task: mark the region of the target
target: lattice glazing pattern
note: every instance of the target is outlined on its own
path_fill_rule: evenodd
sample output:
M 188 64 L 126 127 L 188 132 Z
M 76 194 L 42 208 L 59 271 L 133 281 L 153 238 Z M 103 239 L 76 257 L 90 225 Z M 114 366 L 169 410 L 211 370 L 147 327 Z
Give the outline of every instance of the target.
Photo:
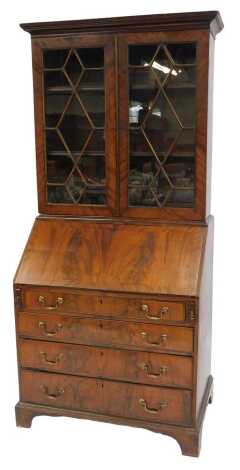
M 163 43 L 156 45 L 129 46 L 129 166 L 128 197 L 130 206 L 171 207 L 193 207 L 195 196 L 195 105 L 196 83 L 195 79 L 196 69 L 196 45 L 191 43 L 181 44 L 168 44 Z
M 44 50 L 45 123 L 47 182 L 47 203 L 60 203 L 102 205 L 106 205 L 105 158 L 105 98 L 104 75 L 104 48 L 87 48 L 83 49 Z

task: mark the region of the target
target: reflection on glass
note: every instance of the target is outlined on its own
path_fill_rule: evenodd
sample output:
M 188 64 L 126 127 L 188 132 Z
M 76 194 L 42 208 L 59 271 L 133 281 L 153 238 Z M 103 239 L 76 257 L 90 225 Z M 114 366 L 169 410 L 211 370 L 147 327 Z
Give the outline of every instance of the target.
M 47 199 L 49 203 L 60 204 L 87 204 L 106 205 L 105 150 L 105 96 L 104 73 L 104 48 L 83 48 L 81 49 L 46 50 L 43 57 L 44 63 L 45 120 L 46 136 Z
M 163 43 L 156 45 L 129 46 L 129 186 L 128 190 L 130 206 L 173 207 L 193 207 L 195 199 L 195 138 L 196 66 L 196 44 L 168 44 Z

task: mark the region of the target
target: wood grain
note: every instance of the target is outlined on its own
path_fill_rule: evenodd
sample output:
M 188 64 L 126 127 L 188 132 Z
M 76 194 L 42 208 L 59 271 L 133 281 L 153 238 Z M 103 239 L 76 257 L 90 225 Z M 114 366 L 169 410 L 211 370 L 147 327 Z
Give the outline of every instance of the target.
M 76 220 L 36 220 L 36 221 L 15 278 L 15 284 L 41 285 L 69 287 L 84 289 L 97 289 L 105 291 L 116 291 L 155 294 L 166 294 L 192 296 L 198 295 L 199 272 L 207 229 L 206 227 L 182 225 L 143 226 L 118 224 L 82 223 Z
M 129 33 L 118 31 L 117 48 L 114 34 L 82 34 L 67 36 L 44 35 L 40 37 L 33 37 L 32 42 L 36 145 L 39 210 L 41 214 L 86 216 L 95 217 L 109 217 L 113 216 L 145 219 L 149 218 L 174 221 L 204 221 L 208 215 L 209 205 L 210 184 L 208 176 L 211 172 L 211 134 L 206 132 L 208 124 L 210 131 L 212 89 L 207 87 L 211 80 L 211 75 L 213 55 L 209 56 L 209 42 L 212 37 L 208 30 L 213 31 L 221 20 L 217 12 L 204 12 L 202 18 L 209 27 L 199 27 L 197 31 L 172 29 L 166 31 L 160 27 L 169 15 L 160 15 L 159 31 L 147 31 L 146 24 L 144 32 L 139 32 L 135 29 Z M 183 42 L 197 42 L 196 121 L 196 160 L 195 183 L 195 200 L 193 208 L 175 207 L 128 207 L 128 162 L 129 158 L 128 123 L 129 102 L 128 97 L 128 45 L 146 44 L 166 42 Z M 42 51 L 50 48 L 95 47 L 105 47 L 106 115 L 106 180 L 107 202 L 106 206 L 76 204 L 71 203 L 61 204 L 52 204 L 47 202 L 46 187 L 46 165 L 44 123 L 44 96 Z M 69 22 L 52 23 L 53 29 L 65 25 L 71 27 Z M 186 22 L 196 20 L 197 15 L 186 15 Z M 38 29 L 37 23 L 32 30 Z M 172 18 L 177 22 L 177 16 Z M 210 25 L 215 25 L 212 30 Z
M 32 39 L 32 52 L 33 74 L 35 122 L 36 148 L 37 175 L 38 189 L 38 204 L 40 213 L 49 214 L 80 215 L 103 216 L 112 216 L 117 214 L 117 193 L 116 182 L 117 178 L 116 165 L 116 107 L 115 84 L 115 44 L 113 35 L 85 35 L 75 38 L 56 38 Z M 46 161 L 47 159 L 44 124 L 45 120 L 44 111 L 44 91 L 43 68 L 43 50 L 58 48 L 67 48 L 71 49 L 73 47 L 77 48 L 86 47 L 93 48 L 100 47 L 104 48 L 104 54 L 105 58 L 104 67 L 105 103 L 105 147 L 106 163 L 105 167 L 106 173 L 106 196 L 107 202 L 106 206 L 73 204 L 52 204 L 47 201 L 47 191 L 46 186 L 47 180 Z
M 179 387 L 192 388 L 192 359 L 188 357 L 176 356 L 139 351 L 132 351 L 95 347 L 83 346 L 52 342 L 20 339 L 19 343 L 20 353 L 20 360 L 22 368 L 28 368 L 68 374 L 101 378 L 106 378 L 123 381 L 154 385 L 161 385 Z
M 199 12 L 176 13 L 152 15 L 141 15 L 110 18 L 105 18 L 65 21 L 42 22 L 34 23 L 24 23 L 20 25 L 24 30 L 30 33 L 34 36 L 54 35 L 71 33 L 70 34 L 95 31 L 104 32 L 108 31 L 115 32 L 143 29 L 145 32 L 149 29 L 153 31 L 157 29 L 166 30 L 183 30 L 206 29 L 211 31 L 214 37 L 223 27 L 223 23 L 219 12 L 215 11 L 203 11 Z
M 213 263 L 213 248 L 214 226 L 214 221 L 213 217 L 209 217 L 208 233 L 206 243 L 205 253 L 202 266 L 202 273 L 200 287 L 199 310 L 198 335 L 197 375 L 197 383 L 196 406 L 196 413 L 198 416 L 205 390 L 211 371 L 211 351 L 212 329 L 212 285 Z
M 110 347 L 118 347 L 147 350 L 165 351 L 179 353 L 186 353 L 191 354 L 193 350 L 193 329 L 188 327 L 179 327 L 160 325 L 143 324 L 109 320 L 99 320 L 74 317 L 53 314 L 49 315 L 43 314 L 18 313 L 18 331 L 20 336 L 81 344 L 92 345 L 104 345 Z
M 32 421 L 35 416 L 47 415 L 53 417 L 66 416 L 74 418 L 95 420 L 95 421 L 111 423 L 136 427 L 141 427 L 156 432 L 165 434 L 175 439 L 179 443 L 183 455 L 198 457 L 201 445 L 201 437 L 203 422 L 207 406 L 212 393 L 212 386 L 213 384 L 212 377 L 210 377 L 207 384 L 204 395 L 198 420 L 195 426 L 190 425 L 186 426 L 179 426 L 154 422 L 153 422 L 148 419 L 142 420 L 131 418 L 116 417 L 104 414 L 84 411 L 76 411 L 64 408 L 45 405 L 33 404 L 20 401 L 16 406 L 16 425 L 28 428 L 31 427 Z
M 157 300 L 147 297 L 146 298 L 132 297 L 121 295 L 104 295 L 100 293 L 82 291 L 69 292 L 69 289 L 54 289 L 39 287 L 22 289 L 22 299 L 21 304 L 16 307 L 20 310 L 28 310 L 32 312 L 40 312 L 42 313 L 56 310 L 59 313 L 65 313 L 79 314 L 128 320 L 129 319 L 154 323 L 159 322 L 184 322 L 190 320 L 186 311 L 187 307 L 184 302 L 165 301 Z M 62 303 L 58 303 L 58 298 L 62 299 Z M 38 300 L 43 297 L 43 304 Z
M 208 111 L 208 73 L 209 41 L 209 32 L 200 30 L 198 31 L 180 31 L 132 33 L 119 35 L 119 75 L 122 85 L 119 89 L 119 101 L 121 105 L 119 112 L 120 169 L 120 200 L 121 216 L 146 219 L 151 218 L 158 218 L 162 220 L 180 220 L 185 221 L 192 220 L 204 221 L 208 215 L 206 211 L 206 198 L 207 146 L 207 122 L 206 118 Z M 195 159 L 196 163 L 195 180 L 195 203 L 193 208 L 157 207 L 129 207 L 128 196 L 129 162 L 129 140 L 128 117 L 129 110 L 128 49 L 129 45 L 159 44 L 163 42 L 170 42 L 183 43 L 189 41 L 197 43 L 197 66 L 196 95 L 196 112 Z
M 39 210 L 41 214 L 35 222 L 14 279 L 14 289 L 20 400 L 16 407 L 16 421 L 19 426 L 30 427 L 33 417 L 38 415 L 67 416 L 140 427 L 167 434 L 177 440 L 184 455 L 199 456 L 202 426 L 207 403 L 212 401 L 213 382 L 210 373 L 211 333 L 212 251 L 213 222 L 211 217 L 207 219 L 210 209 L 212 91 L 213 73 L 213 39 L 223 26 L 220 14 L 215 11 L 188 13 L 22 24 L 21 27 L 32 34 L 32 45 Z M 128 174 L 129 158 L 128 45 L 170 43 L 196 43 L 196 179 L 195 203 L 193 208 L 173 208 L 128 207 Z M 106 183 L 107 205 L 101 207 L 76 204 L 48 204 L 46 194 L 46 164 L 44 126 L 43 49 L 105 47 L 104 71 L 106 86 Z
M 61 374 L 54 374 L 22 370 L 22 398 L 26 402 L 57 406 L 71 409 L 102 413 L 115 416 L 132 417 L 140 419 L 149 419 L 154 422 L 166 422 L 178 424 L 191 424 L 191 392 L 186 390 L 169 389 L 165 388 L 130 384 L 89 378 L 71 377 Z M 157 413 L 152 413 L 146 410 L 139 402 L 142 397 L 151 409 L 159 409 Z M 160 409 L 160 402 L 165 402 L 166 406 Z

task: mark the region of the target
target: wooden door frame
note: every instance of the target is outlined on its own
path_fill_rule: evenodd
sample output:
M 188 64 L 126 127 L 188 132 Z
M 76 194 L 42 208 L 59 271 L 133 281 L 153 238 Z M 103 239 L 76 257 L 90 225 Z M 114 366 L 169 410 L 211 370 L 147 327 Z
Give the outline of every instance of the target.
M 118 211 L 117 194 L 116 147 L 116 87 L 115 78 L 116 74 L 115 63 L 116 58 L 115 49 L 115 40 L 113 35 L 109 34 L 105 35 L 97 34 L 80 34 L 71 36 L 32 38 L 33 83 L 34 89 L 35 131 L 36 139 L 36 152 L 37 174 L 39 214 L 63 215 L 104 217 L 117 215 Z M 104 47 L 105 53 L 104 71 L 105 77 L 105 106 L 106 112 L 105 116 L 106 120 L 105 127 L 106 145 L 105 149 L 107 206 L 93 205 L 47 203 L 47 181 L 46 162 L 45 133 L 44 124 L 45 120 L 44 105 L 43 61 L 43 56 L 42 51 L 47 49 L 80 48 L 82 47 L 90 48 L 99 47 Z
M 179 220 L 186 221 L 205 221 L 206 213 L 206 202 L 207 156 L 208 104 L 209 48 L 209 31 L 203 30 L 196 31 L 171 31 L 161 32 L 123 33 L 118 35 L 118 58 L 119 80 L 119 137 L 120 171 L 120 215 L 128 217 L 139 218 L 168 220 L 175 221 Z M 155 207 L 151 208 L 147 207 L 128 207 L 128 175 L 129 157 L 128 104 L 128 46 L 144 44 L 158 43 L 161 42 L 196 42 L 197 46 L 197 58 L 196 62 L 197 66 L 196 91 L 196 133 L 195 188 L 195 208 L 173 208 L 165 207 L 161 208 Z

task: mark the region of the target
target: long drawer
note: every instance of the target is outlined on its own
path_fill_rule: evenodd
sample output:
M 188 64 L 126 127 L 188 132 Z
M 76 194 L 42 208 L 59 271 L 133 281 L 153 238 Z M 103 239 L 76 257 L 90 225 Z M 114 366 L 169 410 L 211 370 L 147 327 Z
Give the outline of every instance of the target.
M 192 353 L 193 349 L 193 329 L 189 327 L 181 327 L 135 323 L 110 320 L 103 320 L 73 317 L 61 315 L 54 315 L 18 313 L 18 332 L 21 336 L 35 338 L 42 338 L 57 341 L 61 341 L 80 344 L 95 345 L 104 345 L 102 346 L 147 349 L 159 351 L 170 351 L 178 353 Z
M 35 403 L 76 410 L 81 410 L 116 416 L 141 419 L 145 420 L 178 424 L 190 424 L 191 420 L 191 404 L 192 393 L 187 390 L 182 390 L 124 383 L 98 379 L 77 377 L 60 374 L 55 374 L 22 370 L 21 375 L 21 401 Z
M 78 375 L 100 378 L 104 378 L 156 385 L 175 386 L 188 388 L 192 388 L 192 359 L 188 357 L 146 352 L 111 349 L 107 348 L 93 347 L 51 342 L 21 339 L 19 342 L 20 363 L 22 367 Z
M 35 288 L 24 290 L 23 306 L 25 310 L 44 312 L 49 312 L 81 314 L 103 316 L 122 319 L 130 319 L 155 322 L 162 321 L 185 321 L 185 305 L 181 302 L 154 300 L 156 299 L 143 299 L 135 297 L 131 297 L 104 295 L 82 292 L 84 293 L 67 293 L 57 289 Z

